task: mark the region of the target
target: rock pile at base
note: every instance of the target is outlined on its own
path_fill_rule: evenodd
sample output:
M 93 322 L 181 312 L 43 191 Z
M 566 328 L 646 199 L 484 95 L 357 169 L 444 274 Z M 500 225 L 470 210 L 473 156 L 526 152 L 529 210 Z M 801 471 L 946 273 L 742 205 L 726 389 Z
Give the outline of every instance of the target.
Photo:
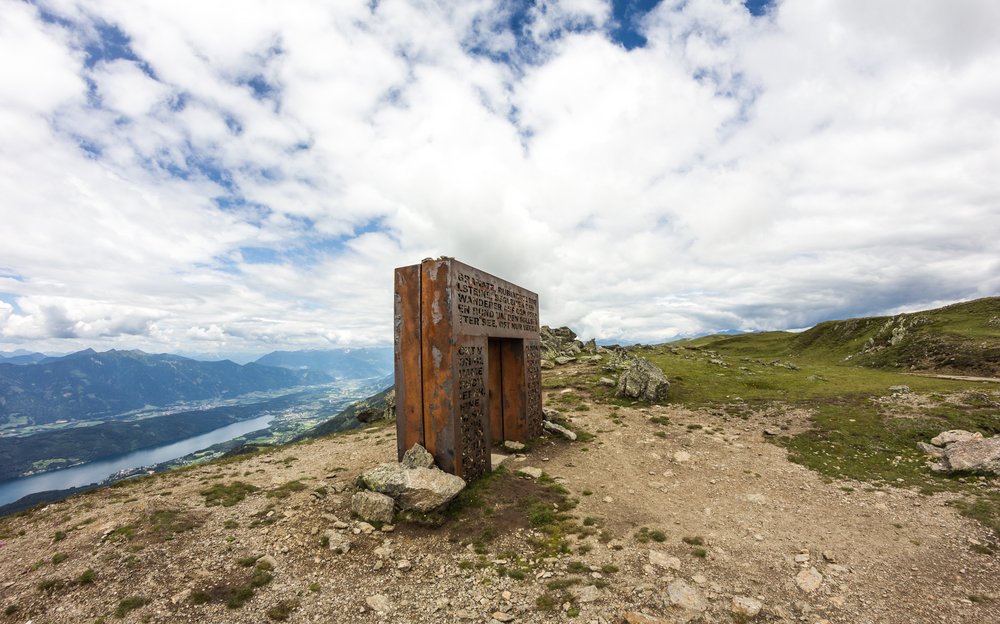
M 394 506 L 404 510 L 410 510 L 426 513 L 444 506 L 462 491 L 467 483 L 459 477 L 442 471 L 434 465 L 434 459 L 419 443 L 405 453 L 402 462 L 381 465 L 358 476 L 356 484 L 359 488 L 383 495 L 393 500 Z M 361 499 L 361 492 L 354 496 L 357 500 L 357 508 L 353 510 L 367 519 L 380 519 L 367 517 L 357 509 L 376 510 L 377 500 L 367 495 Z M 352 498 L 352 506 L 356 505 Z

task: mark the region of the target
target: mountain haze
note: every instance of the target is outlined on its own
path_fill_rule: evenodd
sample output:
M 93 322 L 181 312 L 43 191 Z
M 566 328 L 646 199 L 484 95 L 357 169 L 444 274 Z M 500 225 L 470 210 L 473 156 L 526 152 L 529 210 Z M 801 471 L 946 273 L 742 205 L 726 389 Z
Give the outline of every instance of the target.
M 389 347 L 375 348 L 318 350 L 282 351 L 275 351 L 256 360 L 256 364 L 278 367 L 295 370 L 315 370 L 322 371 L 339 380 L 354 379 L 366 379 L 384 376 L 393 372 L 393 349 Z
M 148 406 L 163 407 L 177 402 L 230 398 L 258 391 L 267 391 L 331 382 L 330 376 L 320 371 L 295 371 L 252 363 L 242 366 L 229 361 L 201 362 L 169 354 L 152 355 L 139 351 L 111 351 L 100 353 L 89 349 L 60 358 L 48 358 L 34 365 L 22 366 L 0 363 L 0 422 L 25 425 L 49 424 L 61 420 L 107 420 L 126 412 Z

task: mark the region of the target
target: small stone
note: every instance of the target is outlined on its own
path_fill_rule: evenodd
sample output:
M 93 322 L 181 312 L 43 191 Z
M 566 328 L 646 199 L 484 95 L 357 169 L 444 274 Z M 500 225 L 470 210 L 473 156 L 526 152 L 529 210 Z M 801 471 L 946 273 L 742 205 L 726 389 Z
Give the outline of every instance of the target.
M 828 551 L 823 551 L 822 555 L 825 561 L 832 563 L 836 563 L 836 557 L 832 551 L 826 550 Z
M 697 584 L 699 585 L 703 585 L 707 582 L 707 578 L 702 575 L 696 575 L 692 577 L 692 581 Z
M 388 613 L 391 609 L 391 604 L 388 597 L 380 594 L 376 594 L 366 598 L 366 602 L 371 609 L 381 614 Z
M 612 503 L 614 499 L 608 495 L 601 500 L 605 503 Z
M 679 558 L 657 551 L 649 550 L 650 563 L 666 569 L 680 570 L 681 563 Z
M 584 603 L 590 603 L 600 599 L 600 591 L 596 586 L 588 585 L 580 589 L 577 593 L 577 601 Z
M 770 427 L 764 429 L 764 434 L 771 436 L 777 436 L 781 435 L 781 429 L 778 427 Z
M 627 612 L 623 614 L 623 618 L 630 624 L 669 624 L 667 620 L 662 619 L 635 612 Z
M 803 570 L 796 575 L 795 580 L 798 587 L 803 591 L 807 593 L 811 592 L 819 588 L 823 580 L 822 576 L 814 567 L 806 570 Z
M 674 460 L 678 463 L 683 463 L 687 462 L 691 460 L 691 455 L 684 451 L 678 451 L 674 453 Z
M 403 559 L 397 563 L 397 569 L 401 571 L 408 571 L 412 568 L 412 564 L 407 560 Z
M 542 470 L 538 468 L 526 466 L 518 469 L 518 473 L 522 473 L 530 477 L 537 479 L 542 476 Z
M 511 440 L 505 440 L 503 446 L 508 450 L 517 452 L 522 451 L 525 447 L 523 443 L 517 441 Z
M 731 609 L 734 614 L 741 615 L 752 618 L 759 614 L 763 606 L 761 602 L 752 598 L 737 596 L 732 599 Z
M 497 611 L 492 614 L 493 619 L 499 622 L 505 623 L 515 621 L 516 617 L 510 614 Z

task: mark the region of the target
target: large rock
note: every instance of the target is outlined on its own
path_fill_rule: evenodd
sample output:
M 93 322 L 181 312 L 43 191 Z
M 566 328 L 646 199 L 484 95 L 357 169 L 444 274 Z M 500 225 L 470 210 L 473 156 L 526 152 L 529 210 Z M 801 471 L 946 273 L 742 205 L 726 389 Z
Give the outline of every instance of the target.
M 978 438 L 949 444 L 943 451 L 940 461 L 935 468 L 941 472 L 964 471 L 1000 475 L 1000 435 L 989 438 Z
M 407 468 L 433 468 L 435 464 L 433 456 L 420 444 L 413 444 L 415 445 L 405 452 L 401 462 L 401 464 Z
M 403 509 L 425 513 L 444 506 L 457 496 L 466 486 L 465 481 L 456 475 L 449 474 L 437 469 L 418 468 L 407 471 L 406 488 L 396 499 L 397 504 Z
M 541 355 L 542 359 L 547 360 L 552 360 L 561 355 L 575 355 L 583 350 L 584 344 L 580 341 L 576 339 L 577 335 L 569 327 L 562 327 L 553 329 L 543 325 L 540 329 Z
M 395 501 L 389 496 L 375 492 L 366 490 L 362 490 L 354 494 L 351 503 L 353 512 L 357 514 L 366 521 L 377 521 L 385 523 L 391 523 L 393 519 L 395 508 Z
M 984 436 L 978 432 L 972 432 L 961 430 L 949 430 L 942 433 L 932 439 L 931 444 L 939 447 L 949 445 L 958 442 L 963 442 L 975 439 L 980 439 Z
M 446 473 L 435 467 L 423 467 L 419 465 L 426 462 L 426 457 L 418 451 L 409 456 L 409 464 L 420 466 L 415 468 L 403 463 L 385 464 L 361 474 L 356 482 L 359 487 L 383 494 L 394 499 L 397 506 L 405 510 L 412 510 L 425 513 L 441 507 L 451 501 L 466 485 L 464 480 L 454 475 Z M 408 458 L 404 454 L 404 462 Z
M 651 403 L 662 402 L 666 400 L 670 385 L 668 379 L 660 369 L 644 358 L 637 358 L 626 371 L 621 374 L 618 380 L 615 396 L 619 398 L 625 397 L 635 399 L 643 400 Z
M 623 348 L 617 348 L 611 350 L 608 358 L 602 368 L 609 371 L 617 371 L 629 368 L 638 358 L 634 355 Z

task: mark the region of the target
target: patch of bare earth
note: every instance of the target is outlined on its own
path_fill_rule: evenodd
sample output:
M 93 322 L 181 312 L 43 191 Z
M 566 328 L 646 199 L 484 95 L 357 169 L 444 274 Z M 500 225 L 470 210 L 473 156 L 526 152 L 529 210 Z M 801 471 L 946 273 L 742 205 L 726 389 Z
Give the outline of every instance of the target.
M 391 531 L 366 531 L 350 517 L 350 484 L 358 473 L 395 458 L 394 424 L 361 434 L 319 441 L 225 465 L 209 465 L 115 489 L 95 491 L 3 522 L 0 552 L 0 609 L 15 609 L 0 622 L 92 622 L 101 617 L 122 622 L 262 622 L 280 616 L 291 622 L 618 622 L 630 610 L 666 619 L 665 588 L 682 578 L 707 600 L 701 622 L 730 622 L 734 597 L 758 600 L 764 607 L 750 622 L 1000 622 L 1000 576 L 995 559 L 972 548 L 988 538 L 987 530 L 946 505 L 947 495 L 926 497 L 909 490 L 866 491 L 863 483 L 824 483 L 819 476 L 785 459 L 785 451 L 765 439 L 763 429 L 785 421 L 790 430 L 806 426 L 808 414 L 757 415 L 725 422 L 711 413 L 679 407 L 611 409 L 591 402 L 589 411 L 570 411 L 573 428 L 597 434 L 589 443 L 542 439 L 525 454 L 505 460 L 510 473 L 496 480 L 479 507 L 470 507 L 461 520 L 441 524 L 401 523 Z M 570 553 L 545 562 L 528 542 L 544 535 L 527 521 L 524 500 L 559 502 L 550 487 L 514 474 L 523 467 L 541 468 L 581 502 L 571 513 L 581 522 L 589 516 L 614 539 L 602 542 L 599 534 L 569 538 Z M 260 488 L 233 506 L 205 507 L 204 489 L 239 481 Z M 241 608 L 227 608 L 228 598 L 260 576 L 253 558 L 266 556 L 272 579 L 257 586 Z M 564 607 L 557 603 L 550 612 L 535 609 L 541 593 L 582 595 L 585 582 L 605 586 Z M 151 514 L 166 510 L 176 512 L 180 532 L 152 534 Z M 111 614 L 124 598 L 141 595 L 146 601 L 119 620 Z M 284 498 L 268 497 L 266 492 L 295 479 L 307 487 Z M 500 567 L 514 568 L 517 556 L 528 571 L 523 580 L 496 574 Z M 547 583 L 577 577 L 581 582 L 553 593 Z M 325 535 L 333 545 L 348 540 L 350 549 L 339 554 L 323 544 Z M 802 589 L 805 578 L 821 579 L 816 589 Z M 474 551 L 476 538 L 488 553 L 482 560 Z M 78 582 L 89 568 L 93 582 Z M 668 426 L 649 420 L 667 416 Z M 53 565 L 57 552 L 67 557 Z

